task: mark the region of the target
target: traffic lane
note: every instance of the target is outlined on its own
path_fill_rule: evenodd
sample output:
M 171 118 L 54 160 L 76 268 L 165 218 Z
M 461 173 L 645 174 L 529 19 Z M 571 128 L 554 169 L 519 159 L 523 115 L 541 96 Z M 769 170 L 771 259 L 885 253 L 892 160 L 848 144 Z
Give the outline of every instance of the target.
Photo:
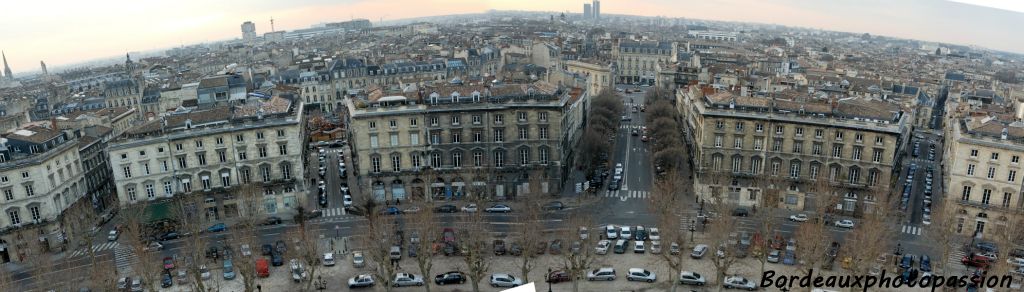
M 87 257 L 78 257 L 68 261 L 61 261 L 53 263 L 56 267 L 43 269 L 39 268 L 35 268 L 31 270 L 26 269 L 10 272 L 9 276 L 13 284 L 21 288 L 11 291 L 25 291 L 37 288 L 37 279 L 54 279 L 53 274 L 63 274 L 67 272 L 75 274 L 87 267 L 92 266 L 94 260 Z M 95 264 L 102 266 L 110 264 L 114 260 L 112 251 L 96 252 Z M 79 277 L 76 279 L 81 279 L 84 277 Z

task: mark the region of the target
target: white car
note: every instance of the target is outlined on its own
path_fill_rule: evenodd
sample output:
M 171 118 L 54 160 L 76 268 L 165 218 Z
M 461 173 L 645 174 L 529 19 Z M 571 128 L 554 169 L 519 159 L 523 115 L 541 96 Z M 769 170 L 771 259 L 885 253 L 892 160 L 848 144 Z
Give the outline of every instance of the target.
M 508 213 L 512 211 L 510 206 L 502 204 L 497 204 L 489 207 L 485 209 L 485 212 L 494 213 Z
M 602 267 L 604 268 L 595 269 L 588 272 L 587 276 L 587 280 L 592 281 L 604 280 L 607 281 L 614 281 L 616 277 L 614 268 L 608 267 Z
M 753 291 L 757 289 L 756 285 L 751 281 L 739 276 L 729 276 L 724 279 L 723 283 L 725 288 L 745 289 L 746 290 Z
M 656 280 L 656 273 L 640 268 L 631 268 L 628 270 L 627 279 L 629 281 L 641 281 L 645 282 L 652 283 Z
M 622 163 L 617 163 L 614 170 L 614 174 L 617 175 L 621 175 L 624 170 Z
M 1012 265 L 1018 267 L 1024 266 L 1024 258 L 1012 257 L 1007 260 L 1007 263 Z
M 358 275 L 349 279 L 348 284 L 349 288 L 369 287 L 374 286 L 375 283 L 372 276 L 369 274 L 361 274 L 363 275 Z
M 632 234 L 631 229 L 629 226 L 622 226 L 620 229 L 619 236 L 623 239 L 629 240 L 633 238 Z
M 651 241 L 651 245 L 650 249 L 652 254 L 661 254 L 662 250 L 660 243 L 660 241 Z
M 240 249 L 242 256 L 246 256 L 247 257 L 252 255 L 251 249 L 249 245 L 248 244 L 245 244 L 241 245 Z
M 693 285 L 702 286 L 706 284 L 706 279 L 700 274 L 695 272 L 687 271 L 681 271 L 679 279 L 680 284 Z
M 852 220 L 844 219 L 845 220 L 841 220 L 835 221 L 834 225 L 837 227 L 839 227 L 851 229 L 854 227 L 854 223 Z
M 634 241 L 634 253 L 643 253 L 645 252 L 645 248 L 644 241 Z
M 114 230 L 111 230 L 108 234 L 108 238 L 107 236 L 108 241 L 115 241 L 118 239 L 119 235 L 118 231 Z
M 790 221 L 797 222 L 804 222 L 808 221 L 808 216 L 805 214 L 794 214 L 796 215 L 791 215 L 789 218 Z
M 931 223 L 931 218 L 930 214 L 924 214 L 922 220 L 922 224 L 926 225 L 930 225 L 932 222 Z
M 600 240 L 596 245 L 595 249 L 595 253 L 600 255 L 604 255 L 607 254 L 611 244 L 611 240 Z
M 492 287 L 516 287 L 522 285 L 522 280 L 514 277 L 508 274 L 496 273 L 491 275 L 489 282 Z
M 335 264 L 334 253 L 330 252 L 326 253 L 324 253 L 322 261 L 324 266 L 334 266 Z
M 584 240 L 588 239 L 589 235 L 589 232 L 587 227 L 580 226 L 578 230 L 579 234 L 579 238 L 582 240 Z
M 469 204 L 467 205 L 462 207 L 461 210 L 464 212 L 470 213 L 474 213 L 478 211 L 478 208 L 476 204 Z
M 365 266 L 365 261 L 363 253 L 360 251 L 354 251 L 352 255 L 353 266 L 357 268 L 361 268 Z
M 423 277 L 418 275 L 406 273 L 396 273 L 396 274 L 392 283 L 393 287 L 414 286 L 420 286 L 424 285 Z
M 343 207 L 346 208 L 352 208 L 353 206 L 353 200 L 351 196 L 352 195 L 344 195 L 343 198 Z
M 610 224 L 606 226 L 606 238 L 609 239 L 617 239 L 618 237 L 618 231 L 616 227 L 616 226 Z
M 651 227 L 649 230 L 649 240 L 654 241 L 659 241 L 660 239 L 660 232 L 658 228 L 656 227 Z

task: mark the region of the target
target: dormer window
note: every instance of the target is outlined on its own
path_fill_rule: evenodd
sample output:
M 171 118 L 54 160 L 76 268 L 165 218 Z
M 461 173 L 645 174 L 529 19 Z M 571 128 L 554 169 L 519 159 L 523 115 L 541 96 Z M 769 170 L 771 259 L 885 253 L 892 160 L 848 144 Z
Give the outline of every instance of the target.
M 456 103 L 458 100 L 460 96 L 461 95 L 457 92 L 453 92 L 451 95 L 451 101 L 452 103 Z

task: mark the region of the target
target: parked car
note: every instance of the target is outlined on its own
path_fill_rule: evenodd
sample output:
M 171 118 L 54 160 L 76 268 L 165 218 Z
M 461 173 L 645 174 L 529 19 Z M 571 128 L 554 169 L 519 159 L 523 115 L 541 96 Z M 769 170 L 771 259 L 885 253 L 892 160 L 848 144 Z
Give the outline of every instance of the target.
M 490 276 L 489 282 L 492 287 L 516 287 L 522 285 L 522 280 L 514 277 L 512 275 L 500 273 L 495 273 Z
M 624 226 L 620 227 L 619 237 L 620 237 L 627 240 L 633 239 L 632 233 L 631 231 L 631 227 L 627 226 Z
M 805 214 L 797 214 L 789 216 L 789 220 L 795 222 L 804 222 L 808 221 L 808 216 Z
M 834 225 L 837 227 L 846 228 L 852 229 L 854 227 L 854 223 L 852 220 L 844 219 L 845 220 L 841 220 L 835 221 Z
M 458 211 L 457 207 L 453 205 L 441 205 L 443 206 L 436 207 L 434 210 L 435 213 L 454 213 Z
M 608 251 L 611 244 L 611 240 L 599 240 L 595 247 L 595 253 L 601 255 L 606 255 Z
M 108 234 L 108 238 L 107 236 L 108 241 L 115 241 L 117 240 L 119 236 L 119 232 L 116 230 L 111 230 Z
M 706 284 L 705 278 L 700 274 L 695 272 L 687 271 L 681 271 L 679 278 L 679 284 L 702 286 Z
M 556 240 L 552 240 L 548 247 L 548 251 L 549 253 L 554 255 L 561 254 L 561 248 L 563 243 L 561 239 L 554 239 Z
M 662 249 L 660 243 L 660 241 L 651 241 L 650 249 L 652 254 L 660 254 L 662 253 Z
M 652 241 L 659 241 L 660 239 L 660 232 L 658 228 L 656 227 L 651 227 L 649 230 L 649 234 L 648 238 Z
M 144 251 L 159 251 L 164 249 L 164 245 L 160 243 L 155 241 L 154 242 L 150 242 L 147 246 L 144 247 Z
M 211 277 L 211 273 L 209 269 L 208 269 L 206 265 L 201 265 L 199 269 L 199 272 L 202 280 L 209 280 Z
M 228 259 L 227 259 L 223 261 L 223 278 L 226 280 L 231 280 L 235 278 L 236 276 L 232 260 Z
M 745 208 L 735 208 L 732 212 L 732 216 L 745 217 L 749 215 L 749 211 Z
M 978 268 L 985 269 L 989 267 L 993 261 L 993 259 L 981 255 L 975 254 L 970 254 L 972 255 L 967 255 L 962 258 L 961 262 L 965 265 L 970 267 L 974 267 Z
M 690 256 L 695 259 L 701 259 L 706 253 L 709 248 L 706 244 L 697 244 L 693 249 Z
M 547 275 L 546 280 L 546 282 L 551 283 L 556 283 L 572 281 L 569 275 L 566 271 L 562 270 L 554 270 L 556 271 L 552 271 Z
M 209 227 L 206 231 L 209 232 L 221 232 L 226 230 L 226 225 L 223 223 L 218 223 Z
M 180 238 L 180 234 L 174 231 L 170 231 L 161 235 L 159 238 L 160 241 L 165 241 L 172 240 Z
M 252 252 L 250 247 L 248 244 L 244 244 L 240 246 L 240 251 L 242 255 L 243 256 L 251 256 Z
M 562 210 L 565 208 L 565 204 L 560 201 L 554 201 L 546 204 L 542 206 L 542 210 L 551 211 Z
M 401 209 L 398 209 L 400 208 L 393 206 L 383 208 L 380 213 L 382 215 L 398 215 L 402 213 Z
M 587 273 L 587 280 L 592 281 L 597 281 L 601 280 L 606 281 L 611 281 L 615 280 L 616 276 L 616 272 L 615 272 L 614 268 L 608 267 L 605 267 L 592 270 Z
M 374 286 L 375 282 L 370 274 L 363 274 L 352 277 L 348 281 L 348 286 L 350 289 L 355 288 L 361 288 L 370 287 Z
M 639 241 L 634 241 L 634 245 L 633 249 L 634 253 L 644 253 L 646 249 L 645 248 L 645 243 L 646 242 L 642 241 L 637 240 Z
M 624 239 L 621 239 L 617 240 L 614 246 L 614 253 L 618 254 L 622 254 L 625 253 L 627 242 L 628 241 Z
M 588 239 L 589 235 L 589 231 L 588 231 L 587 227 L 581 226 L 578 229 L 579 239 L 584 240 Z
M 324 266 L 334 266 L 335 264 L 334 253 L 330 252 L 326 253 L 324 253 L 323 257 L 322 262 Z
M 392 286 L 396 287 L 411 286 L 420 286 L 424 285 L 424 281 L 422 276 L 408 273 L 400 273 L 402 272 L 396 274 L 392 282 Z
M 781 257 L 781 251 L 777 250 L 771 250 L 767 256 L 767 257 L 766 261 L 770 263 L 777 263 L 780 261 Z
M 618 237 L 618 229 L 613 225 L 610 224 L 606 226 L 606 233 L 605 237 L 608 239 L 617 239 Z
M 275 244 L 277 253 L 283 254 L 286 252 L 287 248 L 287 247 L 286 243 L 282 240 L 278 240 Z
M 521 246 L 517 243 L 513 241 L 508 249 L 508 253 L 512 256 L 518 256 L 522 255 L 523 250 Z
M 164 288 L 168 288 L 173 286 L 173 280 L 171 274 L 167 272 L 166 272 L 162 274 L 161 287 Z
M 670 254 L 672 255 L 676 255 L 680 254 L 681 250 L 681 248 L 679 244 L 675 242 L 672 242 L 670 245 Z
M 494 254 L 499 256 L 503 255 L 507 252 L 504 241 L 499 239 L 493 241 L 493 248 Z
M 756 290 L 757 286 L 751 281 L 739 276 L 729 276 L 724 279 L 723 283 L 723 287 L 728 288 L 743 289 L 751 291 Z
M 434 280 L 435 284 L 439 285 L 456 284 L 462 284 L 466 282 L 467 276 L 461 272 L 457 271 L 448 271 L 450 272 L 443 273 L 435 276 Z
M 635 227 L 634 236 L 634 240 L 640 241 L 644 241 L 648 239 L 648 235 L 647 231 L 644 227 L 644 226 L 639 225 Z
M 496 204 L 485 209 L 485 212 L 494 213 L 508 213 L 512 211 L 511 207 L 507 205 L 501 204 Z
M 175 268 L 175 265 L 173 257 L 168 256 L 163 258 L 163 269 L 166 270 L 171 270 Z
M 277 252 L 273 252 L 271 255 L 271 265 L 274 266 L 282 266 L 283 264 L 283 254 Z
M 355 251 L 352 258 L 353 260 L 353 266 L 357 268 L 361 268 L 365 266 L 365 261 L 363 253 L 360 251 Z
M 261 255 L 265 256 L 270 255 L 272 254 L 274 250 L 272 245 L 268 244 L 263 244 L 261 247 Z
M 477 212 L 478 210 L 478 208 L 476 204 L 475 204 L 472 203 L 462 207 L 461 210 L 462 212 L 473 213 Z
M 653 283 L 656 279 L 656 273 L 640 268 L 629 268 L 627 276 L 627 281 L 640 281 L 644 282 Z

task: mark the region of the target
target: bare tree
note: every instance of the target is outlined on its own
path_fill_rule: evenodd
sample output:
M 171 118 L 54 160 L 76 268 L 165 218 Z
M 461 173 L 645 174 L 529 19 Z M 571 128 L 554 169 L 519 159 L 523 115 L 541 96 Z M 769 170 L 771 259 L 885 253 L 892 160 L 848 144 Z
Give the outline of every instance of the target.
M 732 209 L 732 204 L 725 199 L 721 194 L 712 193 L 709 200 L 705 200 L 705 209 L 710 210 L 719 216 L 709 220 L 705 226 L 706 239 L 710 248 L 716 252 L 710 258 L 716 274 L 716 280 L 718 287 L 722 287 L 723 280 L 730 273 L 732 266 L 739 260 L 736 256 L 735 251 L 730 245 L 735 238 L 731 238 L 734 234 L 734 229 L 738 222 L 734 216 L 730 216 Z M 716 173 L 711 176 L 722 176 L 725 174 Z
M 755 228 L 757 229 L 756 240 L 752 241 L 753 256 L 759 263 L 760 274 L 764 275 L 769 254 L 772 249 L 770 240 L 776 240 L 774 236 L 778 220 L 778 205 L 785 193 L 783 193 L 785 180 L 775 176 L 762 175 L 757 177 L 755 185 L 757 185 L 762 192 L 760 203 L 757 206 L 757 212 L 754 212 L 752 216 L 756 223 Z
M 386 291 L 392 291 L 392 278 L 397 270 L 398 263 L 390 258 L 390 247 L 395 243 L 396 227 L 392 220 L 394 219 L 386 215 L 382 215 L 378 203 L 372 199 L 368 199 L 361 203 L 359 209 L 363 213 L 367 220 L 366 230 L 366 235 L 360 238 L 363 246 L 367 248 L 366 255 L 373 261 L 370 265 L 373 274 Z
M 146 212 L 148 204 L 144 203 L 138 203 L 122 209 L 123 219 L 122 232 L 119 240 L 135 255 L 138 262 L 133 265 L 132 269 L 136 274 L 140 276 L 144 283 L 151 285 L 157 282 L 162 271 L 158 264 L 159 260 L 155 258 L 158 254 L 147 246 L 152 242 L 153 236 L 147 222 L 148 218 Z
M 681 192 L 685 187 L 678 171 L 670 170 L 664 179 L 655 181 L 654 191 L 648 201 L 650 209 L 657 217 L 662 246 L 671 246 L 675 244 L 682 247 L 686 241 L 684 228 L 678 224 L 685 219 L 678 210 L 682 207 Z M 682 272 L 685 256 L 682 251 L 675 254 L 663 251 L 658 257 L 673 272 L 669 274 L 669 283 L 672 283 L 671 288 L 673 292 L 677 290 L 676 277 Z
M 519 263 L 520 271 L 524 283 L 529 282 L 529 272 L 533 270 L 536 264 L 535 257 L 539 248 L 536 244 L 543 240 L 540 231 L 544 229 L 542 221 L 540 207 L 536 204 L 527 204 L 528 208 L 524 208 L 520 214 L 519 224 L 514 226 L 514 243 L 520 247 L 520 254 L 517 255 Z
M 894 232 L 891 222 L 893 211 L 897 207 L 886 198 L 881 198 L 872 209 L 872 213 L 862 217 L 855 228 L 845 237 L 843 251 L 840 255 L 845 269 L 856 275 L 864 275 L 869 273 L 871 269 L 884 263 L 877 262 L 878 256 L 893 250 L 892 241 Z M 933 261 L 933 263 L 943 262 L 945 261 Z
M 300 283 L 304 282 L 302 291 L 312 291 L 313 280 L 316 279 L 316 273 L 320 265 L 320 257 L 321 255 L 318 243 L 320 242 L 314 230 L 311 230 L 311 226 L 304 224 L 297 226 L 289 232 L 288 238 L 292 238 L 292 256 L 297 258 L 297 260 L 305 266 L 305 271 L 309 271 L 304 275 L 300 275 L 300 279 Z
M 417 206 L 421 209 L 418 213 L 407 215 L 416 223 L 412 223 L 412 231 L 417 234 L 420 242 L 409 246 L 415 250 L 416 255 L 415 260 L 421 274 L 425 279 L 424 286 L 427 292 L 431 291 L 432 282 L 427 281 L 432 273 L 435 255 L 433 248 L 433 241 L 426 241 L 425 238 L 435 238 L 440 231 L 435 223 L 436 217 L 432 210 L 431 205 L 425 202 L 418 202 Z
M 486 240 L 490 238 L 489 232 L 485 226 L 485 222 L 480 212 L 470 213 L 469 220 L 464 226 L 463 230 L 458 230 L 459 237 L 461 241 L 459 251 L 463 257 L 463 263 L 474 292 L 480 291 L 479 282 L 486 278 L 488 272 L 490 272 L 492 254 L 487 245 Z M 481 202 L 478 197 L 474 201 L 479 206 Z
M 804 223 L 798 227 L 794 237 L 797 244 L 795 254 L 796 260 L 801 266 L 805 272 L 815 268 L 825 257 L 826 252 L 832 240 L 829 228 L 833 223 L 829 215 L 832 209 L 839 201 L 837 195 L 833 193 L 833 188 L 830 181 L 822 179 L 812 183 L 812 188 L 815 193 L 816 205 L 812 208 L 815 210 L 814 219 Z
M 205 231 L 206 226 L 209 222 L 205 218 L 201 212 L 205 212 L 202 208 L 204 201 L 199 195 L 193 194 L 186 194 L 177 197 L 176 201 L 173 206 L 173 212 L 178 217 L 177 231 L 183 238 L 183 247 L 179 255 L 186 263 L 182 264 L 181 269 L 186 269 L 188 274 L 192 279 L 191 283 L 194 291 L 207 291 L 206 283 L 203 281 L 201 267 L 207 264 L 206 253 L 208 240 L 200 234 Z M 211 268 L 208 265 L 207 272 Z
M 961 239 L 964 238 L 959 233 L 954 231 L 958 223 L 955 211 L 954 205 L 946 203 L 945 200 L 936 200 L 932 208 L 932 223 L 927 233 L 923 234 L 925 238 L 939 247 L 940 256 L 941 260 L 933 261 L 933 269 L 944 273 L 934 273 L 938 275 L 946 275 L 951 274 L 951 267 L 947 266 L 948 262 L 954 251 L 961 248 L 963 244 Z
M 258 227 L 263 220 L 266 212 L 263 206 L 262 189 L 258 184 L 242 184 L 233 190 L 234 195 L 237 200 L 240 207 L 240 213 L 237 223 L 233 228 L 233 240 L 230 242 L 237 242 L 240 246 L 248 246 L 250 251 L 255 248 L 259 248 L 259 231 Z M 256 291 L 256 269 L 255 262 L 258 257 L 250 256 L 237 257 L 233 260 L 235 265 L 235 270 L 242 276 L 244 292 Z
M 590 240 L 586 240 L 580 241 L 575 229 L 571 229 L 559 235 L 563 240 L 568 239 L 565 243 L 572 242 L 569 246 L 568 250 L 561 251 L 561 255 L 563 264 L 563 268 L 568 275 L 573 279 L 573 291 L 578 292 L 580 288 L 579 285 L 582 280 L 586 278 L 587 271 L 591 268 L 596 260 L 596 255 Z M 573 227 L 582 226 L 591 226 L 592 221 L 588 215 L 584 214 L 580 214 L 570 218 L 568 225 Z M 573 246 L 578 242 L 579 244 L 579 250 L 573 250 Z

